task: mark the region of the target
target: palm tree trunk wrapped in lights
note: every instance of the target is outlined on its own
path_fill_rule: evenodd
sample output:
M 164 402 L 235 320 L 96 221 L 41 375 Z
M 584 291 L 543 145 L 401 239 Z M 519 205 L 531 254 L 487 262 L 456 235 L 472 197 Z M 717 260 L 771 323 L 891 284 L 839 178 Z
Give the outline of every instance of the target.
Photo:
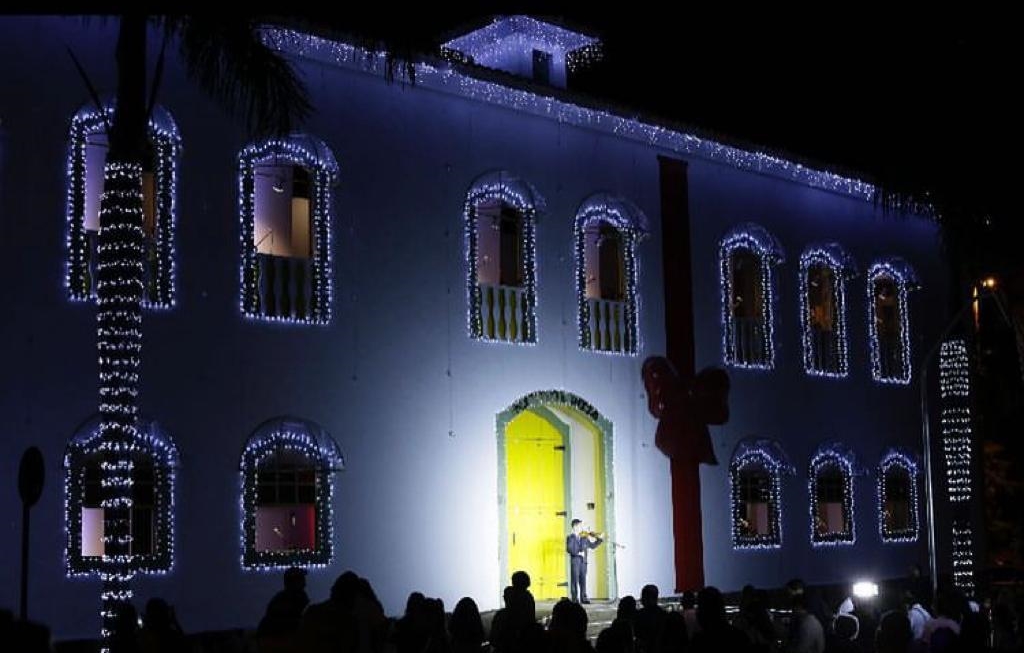
M 117 49 L 118 86 L 116 106 L 109 130 L 110 148 L 104 172 L 104 192 L 101 200 L 97 279 L 98 317 L 97 341 L 99 358 L 102 469 L 101 482 L 104 516 L 104 552 L 101 565 L 102 638 L 103 650 L 109 650 L 115 628 L 119 603 L 131 599 L 130 581 L 133 575 L 131 560 L 132 453 L 137 445 L 136 425 L 138 384 L 142 339 L 143 214 L 142 173 L 143 147 L 147 137 L 145 52 L 146 22 L 145 17 L 124 17 L 120 22 Z
M 160 53 L 151 87 L 147 90 L 146 50 L 148 29 L 153 26 L 163 29 L 165 39 L 178 38 L 186 69 L 199 86 L 231 112 L 244 118 L 252 134 L 284 135 L 310 111 L 306 91 L 288 62 L 262 42 L 256 20 L 249 18 L 232 21 L 186 17 L 151 18 L 136 15 L 119 18 L 116 54 L 117 78 L 116 104 L 108 130 L 109 142 L 100 215 L 97 278 L 100 430 L 103 455 L 101 481 L 104 518 L 104 551 L 101 563 L 101 649 L 106 652 L 116 645 L 117 619 L 121 604 L 132 599 L 131 581 L 136 571 L 131 544 L 132 477 L 133 456 L 140 445 L 136 429 L 139 375 L 142 347 L 142 308 L 146 249 L 144 240 L 142 176 L 149 122 L 163 70 L 164 49 Z M 100 104 L 94 89 L 89 85 L 95 101 Z

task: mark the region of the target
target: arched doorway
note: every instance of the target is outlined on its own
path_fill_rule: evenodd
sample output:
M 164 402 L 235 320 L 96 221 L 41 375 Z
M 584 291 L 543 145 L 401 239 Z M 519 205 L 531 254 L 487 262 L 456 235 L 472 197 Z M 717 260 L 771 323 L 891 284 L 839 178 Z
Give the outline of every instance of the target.
M 497 416 L 499 482 L 501 586 L 509 585 L 512 572 L 521 569 L 527 571 L 532 579 L 531 590 L 537 600 L 556 599 L 568 595 L 568 557 L 564 548 L 572 518 L 582 519 L 589 530 L 606 533 L 606 540 L 613 540 L 614 526 L 612 467 L 612 425 L 588 403 L 573 394 L 561 391 L 545 391 L 528 394 Z M 588 595 L 593 598 L 614 598 L 616 593 L 614 547 L 607 543 L 591 553 L 588 575 Z

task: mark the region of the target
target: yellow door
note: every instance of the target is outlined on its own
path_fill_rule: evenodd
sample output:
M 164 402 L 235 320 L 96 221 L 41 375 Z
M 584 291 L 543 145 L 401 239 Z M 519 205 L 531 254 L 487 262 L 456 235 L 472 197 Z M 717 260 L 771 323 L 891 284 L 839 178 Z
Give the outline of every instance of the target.
M 509 422 L 506 428 L 506 440 L 509 574 L 524 569 L 531 577 L 531 591 L 537 600 L 558 598 L 565 595 L 567 553 L 565 549 L 566 528 L 564 444 L 562 433 L 550 423 L 531 411 L 525 411 Z

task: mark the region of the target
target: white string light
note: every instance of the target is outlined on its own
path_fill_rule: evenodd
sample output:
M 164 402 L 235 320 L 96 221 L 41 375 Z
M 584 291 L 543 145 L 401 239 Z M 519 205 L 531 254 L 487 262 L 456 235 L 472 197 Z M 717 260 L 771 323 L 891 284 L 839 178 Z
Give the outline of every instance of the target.
M 540 50 L 548 53 L 554 58 L 564 58 L 569 69 L 575 71 L 599 59 L 601 55 L 600 41 L 595 38 L 523 15 L 497 17 L 487 26 L 450 40 L 442 45 L 442 55 L 453 61 L 462 61 L 492 67 L 515 56 L 521 58 L 532 57 L 533 50 Z
M 816 169 L 762 152 L 748 151 L 661 125 L 645 122 L 604 109 L 584 106 L 551 94 L 542 94 L 471 76 L 450 63 L 438 64 L 414 62 L 417 87 L 445 92 L 482 102 L 548 118 L 562 124 L 568 124 L 613 134 L 663 150 L 717 162 L 741 169 L 785 179 L 869 201 L 876 197 L 876 187 L 863 181 Z M 379 74 L 385 70 L 385 54 L 287 29 L 265 28 L 262 33 L 269 46 L 284 52 L 337 66 Z M 918 213 L 927 214 L 934 209 L 927 206 L 907 207 Z
M 973 419 L 971 411 L 971 373 L 968 347 L 964 340 L 956 338 L 943 342 L 940 347 L 939 368 L 940 373 L 939 384 L 941 401 L 940 422 L 946 477 L 947 496 L 951 504 L 952 516 L 952 568 L 954 585 L 971 593 L 974 588 L 974 563 L 976 555 L 973 538 L 973 527 L 970 513 L 973 496 Z
M 131 549 L 132 471 L 135 457 L 141 450 L 137 424 L 138 372 L 142 340 L 143 260 L 144 256 L 142 166 L 139 162 L 122 162 L 108 158 L 104 167 L 104 189 L 101 199 L 96 292 L 97 300 L 97 342 L 100 387 L 99 398 L 100 422 L 97 449 L 102 462 L 100 479 L 104 529 L 103 540 L 104 550 L 99 562 L 99 574 L 102 582 L 101 601 L 102 629 L 107 635 L 114 630 L 118 602 L 129 600 L 132 595 L 130 583 L 135 571 Z M 104 638 L 100 649 L 108 652 L 110 641 Z

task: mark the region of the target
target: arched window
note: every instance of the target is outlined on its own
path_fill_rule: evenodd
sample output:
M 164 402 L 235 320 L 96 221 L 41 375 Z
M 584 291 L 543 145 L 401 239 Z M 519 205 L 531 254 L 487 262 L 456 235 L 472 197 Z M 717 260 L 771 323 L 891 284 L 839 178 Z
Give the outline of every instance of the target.
M 140 572 L 166 572 L 173 565 L 173 516 L 175 472 L 179 463 L 178 451 L 172 439 L 152 420 L 140 419 L 137 428 L 139 445 L 132 455 L 132 505 L 130 513 L 132 541 L 130 547 L 133 568 Z M 102 505 L 102 455 L 99 417 L 94 417 L 77 429 L 66 450 L 64 460 L 65 484 L 65 520 L 67 527 L 66 554 L 67 568 L 70 575 L 97 572 L 104 552 L 104 509 Z
M 636 354 L 639 349 L 636 246 L 647 230 L 645 217 L 636 206 L 624 199 L 604 194 L 597 194 L 584 201 L 577 213 L 574 227 L 577 274 L 579 340 L 581 349 L 616 354 Z
M 773 309 L 774 305 L 773 268 L 783 260 L 782 250 L 777 240 L 759 225 L 748 223 L 733 228 L 720 241 L 719 252 L 722 300 L 724 358 L 726 363 L 738 367 L 772 369 L 774 365 Z
M 246 443 L 241 459 L 243 567 L 247 568 L 328 565 L 332 556 L 332 474 L 343 468 L 344 460 L 339 448 L 329 434 L 313 422 L 287 417 L 272 419 L 261 425 Z
M 804 251 L 800 259 L 800 295 L 802 312 L 804 367 L 808 374 L 820 376 L 845 377 L 848 373 L 848 359 L 846 325 L 845 280 L 856 271 L 851 258 L 837 244 L 813 245 Z
M 855 540 L 853 481 L 855 466 L 853 452 L 837 442 L 821 446 L 811 461 L 809 479 L 811 530 L 811 541 L 813 546 L 852 544 Z
M 880 383 L 909 384 L 911 375 L 910 344 L 908 310 L 908 291 L 916 286 L 916 277 L 907 263 L 896 257 L 874 263 L 869 270 L 867 281 L 869 316 L 869 329 L 873 378 Z
M 793 473 L 777 442 L 761 439 L 749 439 L 741 442 L 734 452 L 730 466 L 730 477 L 732 512 L 732 532 L 733 546 L 738 549 L 761 548 L 779 548 L 782 542 L 781 521 L 781 475 Z
M 242 234 L 241 310 L 245 316 L 258 319 L 328 325 L 332 308 L 331 231 L 332 211 L 331 188 L 338 180 L 338 166 L 330 149 L 320 140 L 304 134 L 294 134 L 288 138 L 268 140 L 248 145 L 239 155 L 239 206 Z
M 504 171 L 487 173 L 476 180 L 467 194 L 464 210 L 466 236 L 468 316 L 470 336 L 478 340 L 527 344 L 536 343 L 536 315 L 535 222 L 543 201 L 529 184 Z
M 66 217 L 68 225 L 67 239 L 68 251 L 66 282 L 70 298 L 81 301 L 95 297 L 100 223 L 100 202 L 104 187 L 104 172 L 108 148 L 108 126 L 113 117 L 113 104 L 108 101 L 100 111 L 90 104 L 78 111 L 72 120 L 67 166 L 68 183 Z M 152 308 L 168 308 L 174 304 L 175 282 L 174 244 L 177 160 L 180 152 L 181 141 L 175 121 L 164 108 L 156 106 L 149 121 L 148 139 L 143 159 L 142 189 L 143 193 L 143 304 Z
M 881 538 L 884 542 L 912 542 L 918 539 L 918 505 L 916 481 L 918 467 L 914 457 L 905 452 L 893 449 L 887 452 L 878 467 L 879 530 Z

